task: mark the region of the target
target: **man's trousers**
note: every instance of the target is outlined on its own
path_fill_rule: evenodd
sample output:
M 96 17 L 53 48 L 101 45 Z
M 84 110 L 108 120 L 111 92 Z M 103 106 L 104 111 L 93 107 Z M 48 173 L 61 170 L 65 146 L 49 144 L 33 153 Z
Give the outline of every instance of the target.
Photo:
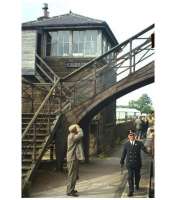
M 79 164 L 79 160 L 73 160 L 68 162 L 67 163 L 68 174 L 67 181 L 67 193 L 69 193 L 73 192 L 74 188 L 75 190 L 76 181 L 78 176 Z
M 134 182 L 136 186 L 139 187 L 140 177 L 141 179 L 140 172 L 140 168 L 138 167 L 127 167 L 128 171 L 128 177 L 129 191 L 134 192 Z

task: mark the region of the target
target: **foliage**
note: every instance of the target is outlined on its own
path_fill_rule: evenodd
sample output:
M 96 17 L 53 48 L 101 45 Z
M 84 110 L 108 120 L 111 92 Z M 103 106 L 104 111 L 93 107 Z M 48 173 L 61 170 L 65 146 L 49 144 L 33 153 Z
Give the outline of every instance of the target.
M 143 94 L 139 99 L 135 101 L 136 100 L 133 100 L 129 101 L 129 108 L 134 108 L 138 110 L 142 113 L 146 113 L 147 114 L 151 112 L 152 110 L 153 112 L 152 102 L 151 98 L 146 94 Z

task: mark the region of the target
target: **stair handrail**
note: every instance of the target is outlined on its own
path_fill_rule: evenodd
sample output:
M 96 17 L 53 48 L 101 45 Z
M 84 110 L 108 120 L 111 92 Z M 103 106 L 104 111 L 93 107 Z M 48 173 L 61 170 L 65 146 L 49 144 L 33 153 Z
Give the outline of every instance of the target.
M 56 79 L 60 78 L 59 77 L 52 69 L 53 68 L 49 67 L 49 66 L 36 52 L 36 56 L 44 65 L 50 72 L 54 77 Z M 53 81 L 55 81 L 54 79 Z
M 55 83 L 54 83 L 52 87 L 41 104 L 35 113 L 33 117 L 27 126 L 22 134 L 22 140 L 24 138 L 32 124 L 36 119 L 41 110 L 51 95 L 53 91 L 60 81 L 60 78 L 58 78 Z
M 101 55 L 93 59 L 87 63 L 85 64 L 81 67 L 69 74 L 62 78 L 61 77 L 61 82 L 67 81 L 66 80 L 79 72 L 88 66 L 99 60 L 104 57 L 111 53 L 115 50 L 118 50 L 118 48 L 120 52 L 121 48 L 121 47 L 127 44 L 131 41 L 137 38 L 141 35 L 154 28 L 155 25 L 153 24 L 151 25 L 142 31 L 141 31 L 128 39 L 121 43 L 115 46 L 108 51 Z

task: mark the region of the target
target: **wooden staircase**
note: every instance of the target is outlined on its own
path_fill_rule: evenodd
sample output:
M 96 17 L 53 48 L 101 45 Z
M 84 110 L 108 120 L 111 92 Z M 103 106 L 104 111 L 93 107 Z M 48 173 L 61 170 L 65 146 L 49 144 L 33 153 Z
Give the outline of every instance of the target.
M 35 172 L 40 163 L 42 158 L 45 154 L 45 153 L 52 144 L 54 135 L 60 124 L 61 113 L 59 107 L 61 99 L 66 103 L 65 93 L 58 88 L 55 83 L 59 78 L 54 72 L 40 56 L 36 54 L 36 66 L 37 72 L 41 77 L 42 82 L 32 82 L 24 78 L 22 79 L 23 83 L 22 94 L 23 104 L 22 111 L 23 109 L 22 118 L 22 179 L 22 195 L 27 197 L 28 190 L 30 187 L 30 183 Z M 55 86 L 53 89 L 53 84 Z
M 27 183 L 29 183 L 31 178 L 38 166 L 42 158 L 42 157 L 46 151 L 48 146 L 51 142 L 53 138 L 54 134 L 55 131 L 58 126 L 60 116 L 55 114 L 45 114 L 43 113 L 39 114 L 32 127 L 31 127 L 29 132 L 23 137 L 22 142 L 22 189 L 24 193 L 27 186 Z M 33 113 L 23 113 L 22 118 L 22 130 L 24 130 L 27 126 L 31 120 L 33 116 Z

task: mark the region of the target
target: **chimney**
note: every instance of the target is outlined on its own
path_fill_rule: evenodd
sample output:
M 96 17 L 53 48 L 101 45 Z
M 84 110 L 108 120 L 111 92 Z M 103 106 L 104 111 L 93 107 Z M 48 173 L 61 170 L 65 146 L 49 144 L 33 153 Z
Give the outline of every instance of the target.
M 47 11 L 48 9 L 48 4 L 46 3 L 44 3 L 44 7 L 42 8 L 44 11 L 44 16 L 45 18 L 49 18 L 49 12 Z
M 40 21 L 50 18 L 49 17 L 49 12 L 47 11 L 48 9 L 48 4 L 46 3 L 44 3 L 44 7 L 42 8 L 44 11 L 44 15 L 38 18 L 36 19 Z

